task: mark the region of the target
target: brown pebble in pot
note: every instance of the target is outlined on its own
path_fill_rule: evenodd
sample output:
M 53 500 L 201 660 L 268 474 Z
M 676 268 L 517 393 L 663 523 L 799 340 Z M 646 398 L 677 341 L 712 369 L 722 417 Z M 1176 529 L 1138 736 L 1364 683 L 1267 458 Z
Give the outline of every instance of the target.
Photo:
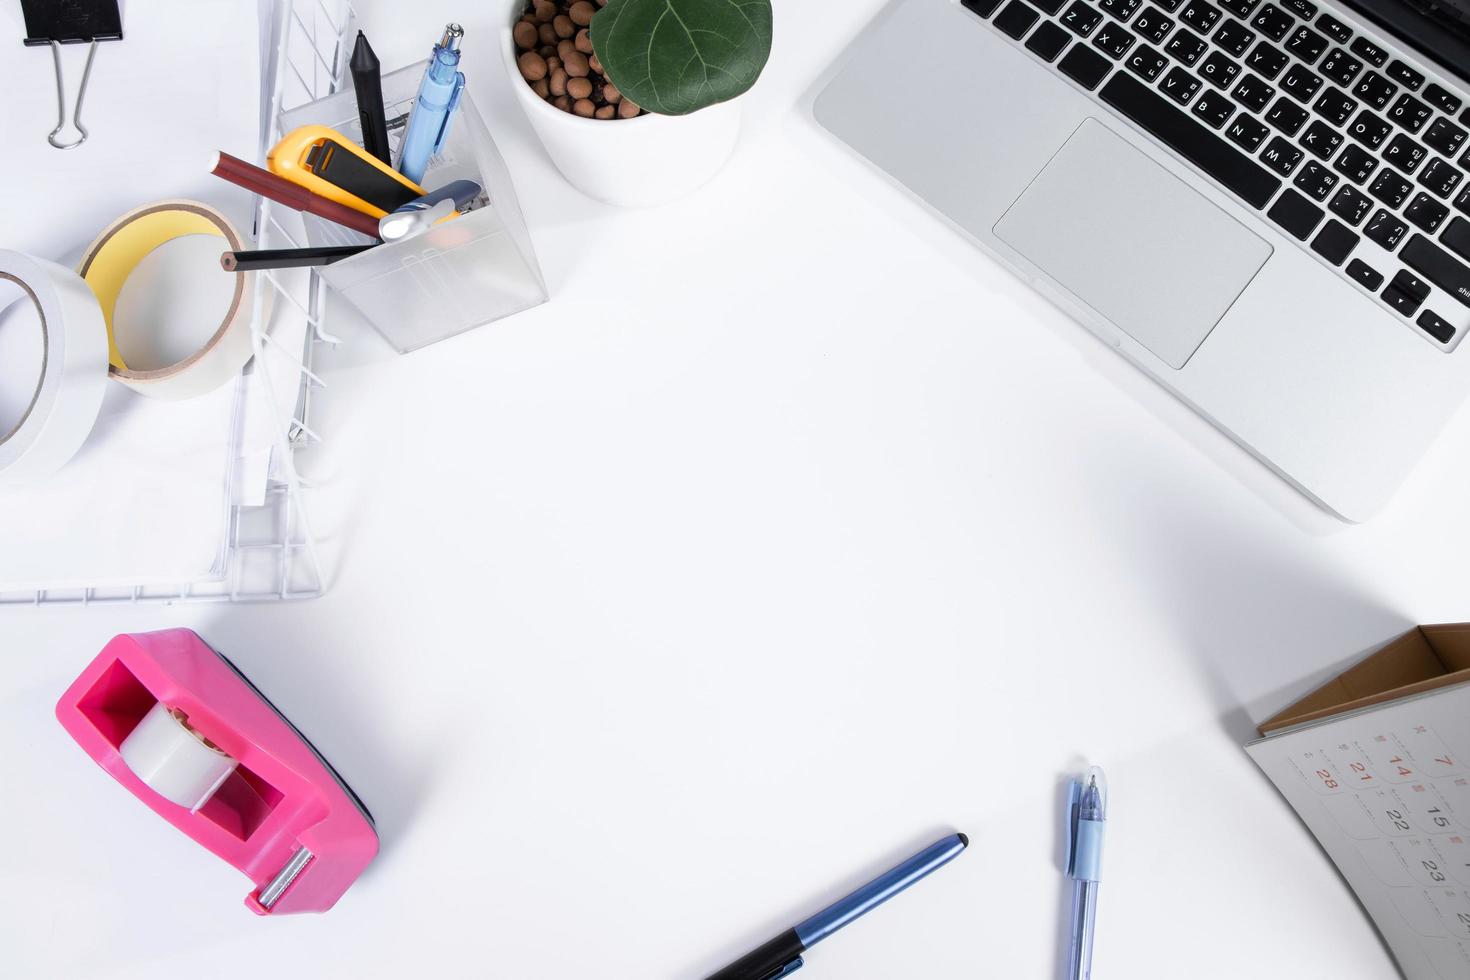
M 616 107 L 612 105 L 603 105 L 595 110 L 594 115 L 596 119 L 607 120 L 615 118 L 616 112 Z
M 586 0 L 578 0 L 569 7 L 568 15 L 572 22 L 578 26 L 585 27 L 589 25 L 596 11 L 594 5 Z
M 557 53 L 560 58 L 565 59 L 567 53 L 576 51 L 573 41 L 564 39 L 559 42 L 557 46 Z
M 576 32 L 577 28 L 567 15 L 559 15 L 553 19 L 553 28 L 558 37 L 563 38 L 571 38 Z
M 602 95 L 606 102 L 611 103 L 618 103 L 622 98 L 621 93 L 612 82 L 607 82 L 602 89 Z
M 522 20 L 513 27 L 513 38 L 517 46 L 524 51 L 535 47 L 539 38 L 536 26 L 532 23 Z
M 588 75 L 590 69 L 589 58 L 577 51 L 573 50 L 562 56 L 563 64 L 569 75 L 576 77 L 584 77 Z
M 567 95 L 556 96 L 552 101 L 552 105 L 561 110 L 571 112 L 571 101 Z
M 602 66 L 595 54 L 588 56 L 588 60 L 590 69 L 600 74 L 604 74 Z
M 585 27 L 577 32 L 574 39 L 575 49 L 582 53 L 589 55 L 593 53 L 593 49 L 591 44 L 589 32 Z
M 576 115 L 588 118 L 594 117 L 596 107 L 589 99 L 579 99 L 572 104 L 572 110 Z
M 576 100 L 591 98 L 593 90 L 592 82 L 588 78 L 579 77 L 568 80 L 566 88 L 567 94 Z
M 540 55 L 529 51 L 521 54 L 518 59 L 518 65 L 523 76 L 529 81 L 533 82 L 546 77 L 547 73 L 547 65 L 545 61 Z
M 568 76 L 563 68 L 558 67 L 551 74 L 549 80 L 549 88 L 551 95 L 556 96 L 567 95 L 567 88 Z
M 618 112 L 619 118 L 625 119 L 634 117 L 640 114 L 641 110 L 632 100 L 625 97 L 618 104 Z
M 535 0 L 533 8 L 535 19 L 542 23 L 548 23 L 552 21 L 558 12 L 557 4 L 549 0 Z
M 553 27 L 549 24 L 541 24 L 538 28 L 538 36 L 543 44 L 554 45 L 558 39 Z
M 531 83 L 531 86 L 537 95 L 544 99 L 548 98 L 550 93 L 548 80 L 544 78 Z
M 556 70 L 561 69 L 561 60 L 554 55 L 546 58 L 548 73 L 554 73 Z

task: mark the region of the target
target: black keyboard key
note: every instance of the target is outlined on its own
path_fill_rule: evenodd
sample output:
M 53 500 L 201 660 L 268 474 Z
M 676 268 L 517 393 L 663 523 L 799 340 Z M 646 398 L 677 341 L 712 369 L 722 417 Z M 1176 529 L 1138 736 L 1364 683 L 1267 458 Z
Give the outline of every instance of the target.
M 1114 59 L 1121 58 L 1135 42 L 1135 37 L 1125 29 L 1114 23 L 1108 23 L 1098 30 L 1092 40 L 1093 45 Z
M 1464 174 L 1441 158 L 1434 158 L 1418 177 L 1418 183 L 1440 197 L 1447 198 L 1462 181 Z
M 1356 184 L 1363 184 L 1377 167 L 1378 161 L 1374 156 L 1358 146 L 1349 144 L 1332 164 L 1334 168 Z
M 1328 126 L 1320 120 L 1313 120 L 1297 141 L 1300 145 L 1324 161 L 1330 159 L 1344 140 L 1342 134 Z
M 1467 134 L 1465 130 L 1446 119 L 1442 118 L 1437 120 L 1425 133 L 1423 137 L 1425 143 L 1434 149 L 1448 157 L 1453 157 L 1459 150 L 1464 143 Z
M 1425 82 L 1425 76 L 1421 73 L 1399 60 L 1395 59 L 1389 65 L 1386 71 L 1387 75 L 1413 91 L 1417 91 Z
M 1393 170 L 1385 168 L 1381 170 L 1369 188 L 1369 193 L 1393 211 L 1402 205 L 1412 191 L 1412 185 Z
M 1400 256 L 1401 260 L 1465 306 L 1470 306 L 1470 268 L 1436 245 L 1423 235 L 1415 234 L 1405 246 Z
M 1155 7 L 1150 6 L 1141 13 L 1133 24 L 1133 28 L 1139 35 L 1155 44 L 1161 44 L 1174 25 L 1174 21 Z
M 1115 73 L 1099 92 L 1101 100 L 1153 135 L 1255 208 L 1263 208 L 1280 186 L 1279 180 L 1217 136 L 1202 127 L 1186 113 L 1169 104 L 1165 99 L 1126 73 Z
M 1399 86 L 1376 72 L 1368 71 L 1353 89 L 1353 95 L 1377 109 L 1382 109 L 1397 91 Z
M 1350 277 L 1363 286 L 1371 291 L 1376 291 L 1382 284 L 1384 280 L 1383 275 L 1359 259 L 1354 259 L 1347 265 L 1346 271 Z
M 1153 81 L 1163 70 L 1168 64 L 1168 59 L 1152 48 L 1145 44 L 1137 47 L 1128 57 L 1125 63 L 1131 71 L 1148 81 Z
M 1265 116 L 1265 121 L 1275 128 L 1289 136 L 1295 135 L 1305 123 L 1308 117 L 1308 113 L 1294 103 L 1284 98 L 1278 98 Z
M 1428 155 L 1427 149 L 1404 134 L 1396 134 L 1383 151 L 1383 159 L 1407 174 L 1412 175 Z
M 1406 93 L 1399 97 L 1387 114 L 1389 120 L 1412 133 L 1418 133 L 1433 113 L 1430 107 L 1423 102 Z
M 1161 92 L 1181 105 L 1187 105 L 1204 83 L 1198 78 L 1181 68 L 1175 67 L 1168 72 L 1160 86 Z
M 1243 148 L 1248 152 L 1254 152 L 1269 133 L 1268 127 L 1247 115 L 1239 114 L 1226 130 L 1226 136 L 1233 142 Z
M 1251 21 L 1251 26 L 1265 36 L 1277 41 L 1281 40 L 1293 26 L 1295 21 L 1276 6 L 1267 3 L 1256 15 Z
M 1236 57 L 1242 56 L 1256 37 L 1255 33 L 1233 19 L 1227 19 L 1216 32 L 1213 38 L 1214 42 L 1222 49 Z
M 1437 84 L 1431 82 L 1424 91 L 1425 98 L 1444 112 L 1451 114 L 1458 112 L 1461 107 L 1461 99 Z
M 1247 19 L 1260 0 L 1219 0 L 1222 6 L 1228 11 L 1243 20 Z
M 1021 0 L 1010 0 L 995 18 L 992 23 L 1004 33 L 1013 38 L 1020 40 L 1039 18 L 1039 13 Z
M 1322 78 L 1300 64 L 1293 64 L 1282 78 L 1280 84 L 1281 90 L 1304 103 L 1308 103 L 1324 83 Z
M 1404 212 L 1404 217 L 1411 223 L 1425 232 L 1433 234 L 1449 215 L 1449 208 L 1423 192 L 1419 192 L 1410 202 Z
M 1179 7 L 1183 0 L 1153 0 L 1157 5 L 1166 11 L 1173 12 Z
M 1164 49 L 1166 53 L 1187 65 L 1193 66 L 1207 50 L 1208 43 L 1182 26 Z
M 1386 52 L 1365 38 L 1360 36 L 1353 41 L 1350 46 L 1351 52 L 1376 66 L 1382 67 L 1387 57 Z
M 1289 176 L 1304 156 L 1301 150 L 1280 137 L 1273 137 L 1259 156 L 1260 160 L 1268 167 L 1284 176 Z
M 1207 36 L 1216 26 L 1222 15 L 1220 9 L 1203 0 L 1190 0 L 1187 4 L 1179 13 L 1179 18 L 1181 22 L 1188 25 L 1201 34 Z
M 1223 90 L 1228 89 L 1241 70 L 1241 66 L 1218 51 L 1213 51 L 1205 59 L 1199 69 L 1199 73 L 1208 82 Z
M 1106 58 L 1082 44 L 1073 46 L 1058 62 L 1058 69 L 1087 90 L 1095 89 L 1111 69 L 1111 64 Z
M 1421 301 L 1429 297 L 1430 290 L 1429 285 L 1407 270 L 1400 269 L 1391 281 L 1390 285 Z
M 1098 6 L 1105 12 L 1121 22 L 1126 22 L 1137 10 L 1141 4 L 1142 0 L 1099 0 Z
M 1269 217 L 1295 238 L 1305 241 L 1324 217 L 1323 211 L 1306 198 L 1290 188 L 1286 188 L 1268 213 Z
M 1470 260 L 1470 221 L 1457 216 L 1450 223 L 1441 236 L 1441 242 L 1449 249 L 1461 257 Z
M 1329 122 L 1340 127 L 1344 125 L 1351 116 L 1358 103 L 1336 88 L 1329 86 L 1318 99 L 1313 108 Z
M 1000 4 L 1000 0 L 962 0 L 963 6 L 983 18 L 988 18 Z
M 1443 344 L 1447 344 L 1452 340 L 1456 330 L 1454 326 L 1430 310 L 1426 309 L 1422 311 L 1416 321 L 1417 325 L 1432 337 Z
M 1284 46 L 1287 51 L 1299 58 L 1306 64 L 1312 64 L 1327 48 L 1327 39 L 1306 26 L 1301 26 L 1289 37 Z
M 1355 227 L 1362 222 L 1372 208 L 1372 201 L 1354 188 L 1345 184 L 1334 196 L 1328 207 L 1333 213 Z
M 1334 265 L 1341 265 L 1349 256 L 1360 240 L 1358 235 L 1336 220 L 1329 219 L 1311 243 L 1311 249 L 1321 255 Z
M 1338 176 L 1332 172 L 1324 165 L 1316 161 L 1308 161 L 1293 181 L 1294 185 L 1315 200 L 1324 201 L 1339 181 Z
M 1359 142 L 1372 149 L 1376 149 L 1390 133 L 1391 127 L 1385 122 L 1366 110 L 1362 110 L 1348 128 L 1349 135 Z
M 1193 114 L 1212 128 L 1219 129 L 1231 115 L 1235 112 L 1236 106 L 1222 94 L 1214 91 L 1206 91 L 1194 104 L 1191 110 Z
M 1348 87 L 1361 70 L 1363 66 L 1362 62 L 1338 48 L 1334 48 L 1318 67 L 1322 74 L 1344 88 Z
M 1364 231 L 1367 237 L 1389 251 L 1393 251 L 1408 231 L 1408 226 L 1387 211 L 1379 208 L 1369 219 Z
M 1263 40 L 1256 45 L 1247 59 L 1247 66 L 1262 76 L 1267 79 L 1274 79 L 1288 63 L 1289 57 L 1282 52 Z
M 1453 202 L 1453 206 L 1458 210 L 1470 216 L 1470 187 L 1466 187 Z
M 1078 35 L 1084 37 L 1088 36 L 1104 18 L 1101 14 L 1080 0 L 1073 0 L 1060 19 L 1063 25 Z
M 1261 112 L 1275 94 L 1275 88 L 1251 73 L 1246 73 L 1233 92 L 1234 97 L 1253 112 Z
M 1069 42 L 1071 35 L 1054 22 L 1046 21 L 1039 26 L 1026 41 L 1026 47 L 1047 62 L 1054 61 Z
M 1309 21 L 1317 15 L 1317 7 L 1307 0 L 1281 0 L 1282 6 L 1289 12 Z
M 1339 43 L 1344 44 L 1348 43 L 1352 36 L 1352 30 L 1328 14 L 1324 14 L 1316 21 L 1316 26 Z
M 1422 304 L 1423 298 L 1414 296 L 1397 287 L 1398 280 L 1396 276 L 1395 281 L 1390 283 L 1382 292 L 1382 298 L 1399 313 L 1407 317 L 1412 316 Z
M 1034 0 L 1034 5 L 1038 7 L 1045 13 L 1051 16 L 1057 15 L 1064 5 L 1067 0 Z

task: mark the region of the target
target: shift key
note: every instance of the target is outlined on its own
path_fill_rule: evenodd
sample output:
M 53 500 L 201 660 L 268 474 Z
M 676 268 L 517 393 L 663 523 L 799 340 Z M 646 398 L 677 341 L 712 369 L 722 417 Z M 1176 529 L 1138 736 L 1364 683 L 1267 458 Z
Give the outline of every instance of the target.
M 1470 268 L 1420 234 L 1414 234 L 1400 253 L 1400 260 L 1452 296 L 1463 305 L 1470 307 Z

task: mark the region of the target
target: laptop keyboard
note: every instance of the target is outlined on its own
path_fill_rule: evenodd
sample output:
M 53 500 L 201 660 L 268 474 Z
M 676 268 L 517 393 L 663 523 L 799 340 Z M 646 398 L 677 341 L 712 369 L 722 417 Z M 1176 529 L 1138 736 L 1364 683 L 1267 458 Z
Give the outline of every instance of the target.
M 1308 0 L 961 0 L 961 4 L 1180 155 L 1350 280 L 1379 299 L 1446 351 L 1463 332 L 1453 324 L 1470 306 L 1470 157 L 1470 112 L 1465 99 Z

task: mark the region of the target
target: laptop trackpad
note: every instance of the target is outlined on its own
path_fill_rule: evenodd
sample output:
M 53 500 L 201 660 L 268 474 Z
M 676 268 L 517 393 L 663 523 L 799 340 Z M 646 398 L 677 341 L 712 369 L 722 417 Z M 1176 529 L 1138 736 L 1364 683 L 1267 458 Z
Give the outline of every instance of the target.
M 1090 117 L 1081 125 L 995 225 L 996 235 L 1075 295 L 1172 367 L 1181 369 L 1270 255 L 1272 246 L 1103 125 Z

